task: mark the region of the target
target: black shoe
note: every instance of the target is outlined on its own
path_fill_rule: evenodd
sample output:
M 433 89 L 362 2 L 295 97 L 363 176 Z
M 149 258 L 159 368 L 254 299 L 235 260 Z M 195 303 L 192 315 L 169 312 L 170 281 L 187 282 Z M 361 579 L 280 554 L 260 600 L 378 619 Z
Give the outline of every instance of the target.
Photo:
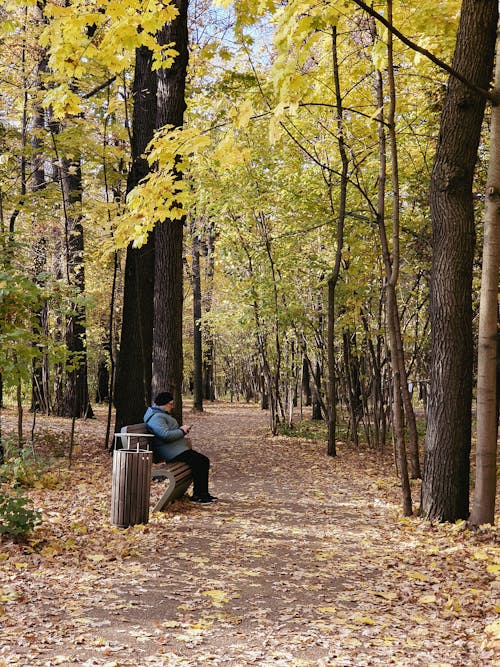
M 193 495 L 190 499 L 191 502 L 202 504 L 206 504 L 211 503 L 217 501 L 217 498 L 209 494 L 202 496 L 197 496 Z

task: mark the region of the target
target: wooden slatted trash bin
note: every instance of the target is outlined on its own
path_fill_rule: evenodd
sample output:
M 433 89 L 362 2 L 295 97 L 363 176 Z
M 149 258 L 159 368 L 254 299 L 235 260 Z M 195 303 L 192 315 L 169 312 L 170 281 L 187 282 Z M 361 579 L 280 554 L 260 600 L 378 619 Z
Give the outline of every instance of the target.
M 111 523 L 116 526 L 124 528 L 137 524 L 148 524 L 149 518 L 150 486 L 151 482 L 152 452 L 142 449 L 138 445 L 137 449 L 114 449 L 113 456 L 111 514 Z

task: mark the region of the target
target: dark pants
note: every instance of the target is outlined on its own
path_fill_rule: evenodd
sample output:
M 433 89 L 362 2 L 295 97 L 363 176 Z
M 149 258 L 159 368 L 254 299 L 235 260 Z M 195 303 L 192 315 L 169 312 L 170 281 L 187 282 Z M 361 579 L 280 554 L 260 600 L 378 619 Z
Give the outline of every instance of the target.
M 208 479 L 210 463 L 209 458 L 195 450 L 190 449 L 183 452 L 174 458 L 173 461 L 181 461 L 187 463 L 192 470 L 193 480 L 193 495 L 201 497 L 208 495 Z

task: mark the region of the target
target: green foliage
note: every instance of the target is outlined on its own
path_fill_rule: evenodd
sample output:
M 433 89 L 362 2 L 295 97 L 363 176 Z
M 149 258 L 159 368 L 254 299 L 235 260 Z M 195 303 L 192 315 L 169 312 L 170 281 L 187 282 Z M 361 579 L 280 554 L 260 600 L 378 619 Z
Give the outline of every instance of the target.
M 0 468 L 0 480 L 5 482 L 14 487 L 22 486 L 25 487 L 33 487 L 42 474 L 47 465 L 37 458 L 31 455 L 27 456 L 23 453 L 20 455 L 8 458 L 4 464 Z
M 44 447 L 44 456 L 38 456 L 33 449 L 25 446 L 23 450 L 19 451 L 16 439 L 4 436 L 2 439 L 5 461 L 0 467 L 0 482 L 13 487 L 24 487 L 45 486 L 50 487 L 52 483 L 39 482 L 48 474 L 47 470 L 53 463 L 52 456 L 64 454 L 65 446 L 65 435 L 50 434 L 47 432 L 45 437 L 50 438 L 50 442 L 44 446 L 44 433 L 40 441 L 37 435 L 37 443 Z
M 21 379 L 29 377 L 29 365 L 38 352 L 38 348 L 33 345 L 35 323 L 34 314 L 41 296 L 40 288 L 24 275 L 13 269 L 0 270 L 0 371 L 5 386 L 16 386 Z
M 31 500 L 18 490 L 14 493 L 4 488 L 0 488 L 0 535 L 9 535 L 18 538 L 26 537 L 35 527 L 41 523 L 41 512 L 33 508 Z
M 309 440 L 325 440 L 327 436 L 327 429 L 324 421 L 320 421 L 307 419 L 303 419 L 295 423 L 291 426 L 287 424 L 281 424 L 278 429 L 278 434 Z

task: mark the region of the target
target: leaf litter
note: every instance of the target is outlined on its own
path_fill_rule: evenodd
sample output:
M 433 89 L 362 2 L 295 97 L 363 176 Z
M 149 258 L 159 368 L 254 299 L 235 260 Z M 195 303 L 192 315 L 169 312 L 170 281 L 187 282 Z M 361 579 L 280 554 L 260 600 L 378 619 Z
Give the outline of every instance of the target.
M 210 456 L 212 463 L 212 490 L 220 501 L 207 507 L 193 506 L 185 497 L 150 518 L 150 523 L 121 530 L 110 525 L 111 459 L 104 449 L 105 415 L 97 410 L 97 419 L 77 423 L 78 454 L 70 467 L 53 470 L 57 483 L 28 491 L 36 507 L 43 511 L 43 523 L 24 544 L 2 539 L 0 555 L 0 665 L 78 665 L 106 667 L 146 666 L 193 667 L 200 665 L 283 667 L 337 667 L 387 665 L 434 667 L 500 665 L 499 577 L 500 561 L 496 527 L 487 527 L 471 533 L 464 524 L 439 525 L 400 516 L 398 484 L 390 460 L 374 452 L 340 445 L 338 458 L 327 457 L 325 442 L 268 435 L 265 413 L 251 405 L 215 403 L 194 418 L 193 445 Z M 69 428 L 67 420 L 45 417 L 45 426 L 58 430 Z

